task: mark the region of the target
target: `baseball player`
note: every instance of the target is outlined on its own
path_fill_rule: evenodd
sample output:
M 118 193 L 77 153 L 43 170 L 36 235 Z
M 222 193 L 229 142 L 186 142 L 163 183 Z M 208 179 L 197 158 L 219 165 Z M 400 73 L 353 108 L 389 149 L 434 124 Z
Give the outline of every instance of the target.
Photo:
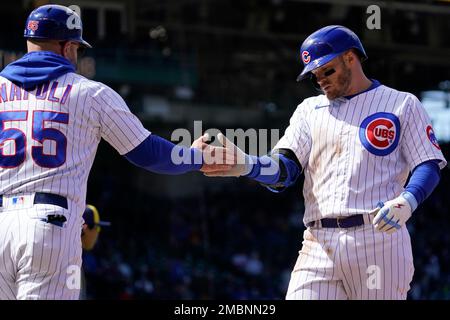
M 310 78 L 323 93 L 305 100 L 297 107 L 283 136 L 270 154 L 262 157 L 249 156 L 220 134 L 218 138 L 236 158 L 231 169 L 205 175 L 211 176 L 244 176 L 257 180 L 273 191 L 278 192 L 293 184 L 302 172 L 305 177 L 303 192 L 305 203 L 303 243 L 288 286 L 286 299 L 406 299 L 414 271 L 410 237 L 405 223 L 414 211 L 430 194 L 439 182 L 441 170 L 446 163 L 432 129 L 429 117 L 418 99 L 412 94 L 395 90 L 365 76 L 361 64 L 368 57 L 356 33 L 342 26 L 331 25 L 312 33 L 302 44 L 300 53 L 304 68 L 297 80 Z
M 204 144 L 202 136 L 195 141 L 192 148 L 178 147 L 146 130 L 136 116 L 132 114 L 123 99 L 114 91 L 104 84 L 89 80 L 75 73 L 79 49 L 92 47 L 82 37 L 82 22 L 78 14 L 66 7 L 58 5 L 44 5 L 32 11 L 25 24 L 24 36 L 27 40 L 28 53 L 20 59 L 8 65 L 0 74 L 0 293 L 0 299 L 78 299 L 80 286 L 81 246 L 80 233 L 85 202 L 88 175 L 91 168 L 100 139 L 104 139 L 131 162 L 136 165 L 157 173 L 176 174 L 200 170 L 204 172 L 228 167 L 224 165 L 207 164 L 199 147 Z M 177 156 L 177 161 L 172 161 L 172 154 Z M 212 152 L 216 149 L 207 147 Z
M 97 241 L 102 226 L 109 226 L 112 224 L 108 221 L 104 221 L 100 220 L 100 215 L 96 207 L 92 205 L 87 204 L 82 217 L 83 217 L 84 222 L 82 226 L 81 237 L 82 245 L 82 249 L 88 251 L 93 249 Z
M 112 224 L 108 221 L 101 221 L 100 216 L 98 209 L 94 206 L 88 203 L 83 214 L 83 218 L 84 222 L 82 226 L 81 236 L 82 248 L 85 252 L 90 251 L 93 249 L 97 242 L 100 231 L 103 226 L 109 226 Z M 79 300 L 87 300 L 86 281 L 86 277 L 84 268 L 85 264 L 84 265 L 85 260 L 83 255 L 83 262 L 81 270 L 81 284 Z

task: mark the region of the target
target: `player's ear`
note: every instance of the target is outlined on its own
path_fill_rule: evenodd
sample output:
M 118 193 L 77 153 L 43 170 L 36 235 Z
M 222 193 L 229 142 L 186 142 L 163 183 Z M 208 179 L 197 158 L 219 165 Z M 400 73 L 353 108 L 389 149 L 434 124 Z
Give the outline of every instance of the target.
M 62 47 L 63 56 L 67 58 L 67 57 L 71 55 L 70 50 L 71 46 L 71 42 L 69 41 L 68 41 L 64 43 L 63 48 Z
M 354 62 L 355 58 L 355 54 L 353 50 L 351 50 L 347 51 L 344 55 L 344 59 L 347 64 L 352 64 Z

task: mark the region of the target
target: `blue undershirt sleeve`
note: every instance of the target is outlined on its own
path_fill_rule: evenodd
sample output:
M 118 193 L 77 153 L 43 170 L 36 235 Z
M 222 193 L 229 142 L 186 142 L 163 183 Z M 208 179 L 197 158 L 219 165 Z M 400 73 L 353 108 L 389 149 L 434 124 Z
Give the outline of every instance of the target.
M 266 155 L 260 157 L 254 156 L 250 156 L 253 164 L 253 167 L 249 174 L 244 176 L 256 180 L 269 189 L 270 191 L 278 193 L 283 191 L 288 187 L 295 183 L 301 172 L 301 168 L 299 168 L 296 162 L 282 154 L 275 154 L 271 156 Z
M 440 177 L 439 160 L 430 160 L 420 164 L 414 168 L 409 181 L 404 191 L 403 195 L 408 201 L 414 211 L 433 191 L 440 181 Z
M 190 148 L 176 145 L 152 133 L 149 137 L 131 151 L 124 155 L 126 159 L 135 165 L 152 172 L 164 174 L 176 175 L 199 170 L 203 164 L 202 152 L 195 148 Z

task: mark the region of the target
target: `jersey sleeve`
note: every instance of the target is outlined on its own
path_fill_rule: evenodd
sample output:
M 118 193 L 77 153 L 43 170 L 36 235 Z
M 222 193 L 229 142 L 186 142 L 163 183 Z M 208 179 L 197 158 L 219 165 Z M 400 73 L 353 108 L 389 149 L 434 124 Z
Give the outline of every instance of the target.
M 274 149 L 289 149 L 293 151 L 297 157 L 299 162 L 303 169 L 306 168 L 308 162 L 312 144 L 311 136 L 309 126 L 306 119 L 304 115 L 305 114 L 303 109 L 305 108 L 304 103 L 301 103 L 297 108 L 293 115 L 291 116 L 288 128 L 286 130 L 283 136 L 275 146 Z
M 432 127 L 431 121 L 426 111 L 420 101 L 414 95 L 410 95 L 409 99 L 405 106 L 405 120 L 403 124 L 403 134 L 401 148 L 403 154 L 409 166 L 410 171 L 414 169 L 419 164 L 429 160 L 440 160 L 439 165 L 441 169 L 445 167 L 447 163 L 442 153 Z
M 127 105 L 120 95 L 110 88 L 104 85 L 100 85 L 94 89 L 92 93 L 92 98 L 98 109 L 100 121 L 100 129 L 101 137 L 107 141 L 112 146 L 122 155 L 128 153 L 145 140 L 151 133 L 145 128 L 141 122 L 129 109 Z

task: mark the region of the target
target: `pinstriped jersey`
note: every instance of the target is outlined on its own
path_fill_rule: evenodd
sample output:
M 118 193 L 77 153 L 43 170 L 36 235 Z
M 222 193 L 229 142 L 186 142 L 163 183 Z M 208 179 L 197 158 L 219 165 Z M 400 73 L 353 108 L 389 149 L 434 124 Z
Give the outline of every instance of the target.
M 122 155 L 130 151 L 143 141 L 150 133 L 143 126 L 136 116 L 132 114 L 123 99 L 114 91 L 104 84 L 89 80 L 75 73 L 68 73 L 49 82 L 39 85 L 32 90 L 27 91 L 0 76 L 0 194 L 12 194 L 28 192 L 47 192 L 62 195 L 75 202 L 81 207 L 85 208 L 85 201 L 88 175 L 99 143 L 102 137 Z
M 290 148 L 296 155 L 304 171 L 305 178 L 303 193 L 305 201 L 304 223 L 327 217 L 339 217 L 357 214 L 366 214 L 375 208 L 378 202 L 390 200 L 398 196 L 403 191 L 409 172 L 422 162 L 433 159 L 439 160 L 441 169 L 447 164 L 435 138 L 429 117 L 418 99 L 412 94 L 395 90 L 383 85 L 373 89 L 359 94 L 349 99 L 341 98 L 329 101 L 324 94 L 306 99 L 297 107 L 283 136 L 274 148 Z

